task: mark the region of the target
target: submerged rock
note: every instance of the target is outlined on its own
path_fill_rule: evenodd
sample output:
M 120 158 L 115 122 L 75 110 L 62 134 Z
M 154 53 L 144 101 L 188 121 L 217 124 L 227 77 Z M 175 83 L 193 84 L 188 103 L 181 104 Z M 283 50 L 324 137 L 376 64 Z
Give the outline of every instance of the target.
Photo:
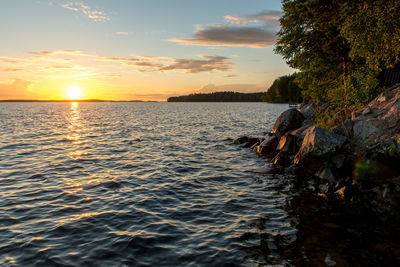
M 248 141 L 248 137 L 246 136 L 242 136 L 238 138 L 233 141 L 234 144 L 242 144 L 247 142 Z
M 248 137 L 246 142 L 244 143 L 243 147 L 249 148 L 258 143 L 260 143 L 260 138 L 254 137 Z

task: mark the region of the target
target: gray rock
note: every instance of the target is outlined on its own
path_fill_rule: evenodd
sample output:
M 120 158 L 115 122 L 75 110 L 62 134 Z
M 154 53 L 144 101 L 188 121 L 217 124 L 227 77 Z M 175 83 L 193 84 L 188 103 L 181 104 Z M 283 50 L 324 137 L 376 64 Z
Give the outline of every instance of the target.
M 338 152 L 340 148 L 342 148 L 346 141 L 346 137 L 334 134 L 324 129 L 313 126 L 307 130 L 305 138 L 299 151 L 295 156 L 294 163 L 302 167 L 305 172 L 311 173 L 315 173 L 321 166 L 325 161 L 329 160 L 331 156 Z
M 354 142 L 360 147 L 367 147 L 378 142 L 384 136 L 389 133 L 386 121 L 381 119 L 370 119 L 366 120 L 357 120 L 354 122 L 353 131 L 354 132 L 353 137 Z
M 305 126 L 312 126 L 313 125 L 313 121 L 309 119 L 305 119 L 302 123 L 302 127 Z
M 350 120 L 345 120 L 345 121 L 331 128 L 330 131 L 335 134 L 345 136 L 350 139 L 351 138 L 352 138 L 354 134 L 353 129 L 354 121 Z
M 282 113 L 275 122 L 274 127 L 273 125 L 272 132 L 274 133 L 279 137 L 283 136 L 285 133 L 291 130 L 301 127 L 302 123 L 305 119 L 303 115 L 296 109 L 289 109 Z
M 301 106 L 300 111 L 306 119 L 310 120 L 314 119 L 315 115 L 315 106 L 312 104 L 305 104 Z

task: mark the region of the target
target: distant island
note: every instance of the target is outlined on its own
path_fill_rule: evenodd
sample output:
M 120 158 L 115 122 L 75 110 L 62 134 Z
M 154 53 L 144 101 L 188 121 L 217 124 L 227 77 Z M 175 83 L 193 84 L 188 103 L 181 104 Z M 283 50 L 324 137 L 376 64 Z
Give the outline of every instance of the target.
M 26 99 L 28 100 L 20 99 L 14 99 L 16 100 L 11 99 L 9 100 L 0 100 L 0 102 L 159 102 L 157 101 L 152 101 L 134 100 L 107 100 L 89 99 L 71 100 L 32 100 Z
M 264 94 L 263 92 L 253 93 L 243 93 L 228 91 L 223 92 L 202 93 L 173 97 L 169 97 L 167 101 L 170 102 L 262 102 L 262 97 Z

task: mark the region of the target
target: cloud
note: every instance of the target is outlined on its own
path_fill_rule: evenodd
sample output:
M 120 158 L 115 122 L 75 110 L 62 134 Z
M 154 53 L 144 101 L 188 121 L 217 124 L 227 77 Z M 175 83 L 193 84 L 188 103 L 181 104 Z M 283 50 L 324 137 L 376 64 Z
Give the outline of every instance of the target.
M 126 35 L 124 36 L 129 35 L 132 33 L 128 32 L 115 32 L 116 35 Z
M 69 3 L 61 4 L 60 6 L 66 9 L 76 12 L 80 12 L 96 22 L 102 22 L 109 21 L 111 17 L 108 17 L 104 11 L 94 10 L 92 9 L 88 6 L 81 2 L 67 2 Z
M 57 50 L 53 51 L 30 51 L 26 53 L 39 56 L 47 56 L 61 54 L 77 55 L 81 54 L 81 51 L 75 50 Z
M 279 18 L 281 17 L 282 13 L 281 11 L 271 10 L 266 10 L 259 13 L 242 17 L 236 16 L 227 15 L 224 17 L 226 21 L 231 22 L 229 23 L 235 24 L 246 25 L 250 23 L 258 23 L 263 22 L 268 24 L 269 25 L 274 26 L 278 26 L 279 24 Z
M 196 31 L 193 38 L 173 38 L 171 41 L 188 45 L 211 46 L 227 46 L 259 48 L 266 48 L 272 46 L 276 41 L 276 33 L 260 27 L 244 27 L 213 25 Z
M 187 38 L 172 38 L 170 41 L 187 45 L 210 46 L 242 47 L 261 48 L 266 48 L 275 44 L 276 40 L 276 33 L 278 30 L 279 22 L 279 18 L 281 15 L 281 11 L 264 11 L 259 13 L 242 17 L 229 15 L 225 15 L 226 24 L 212 24 L 204 26 L 199 26 L 197 30 L 193 33 L 193 37 Z M 247 25 L 251 23 L 256 23 L 256 25 Z
M 100 57 L 99 59 L 103 61 L 118 62 L 126 64 L 132 66 L 142 67 L 138 72 L 156 72 L 154 71 L 162 72 L 178 70 L 182 70 L 186 73 L 198 73 L 203 72 L 222 71 L 232 71 L 231 67 L 235 64 L 227 61 L 229 58 L 221 56 L 199 56 L 203 59 L 182 59 L 178 58 L 158 57 L 147 57 L 139 56 L 133 58 L 129 57 L 125 58 L 115 57 Z
M 222 77 L 229 78 L 237 77 L 239 75 L 231 74 L 227 74 L 229 75 L 225 75 Z
M 0 83 L 0 99 L 24 99 L 31 98 L 31 97 L 33 93 L 27 90 L 31 82 L 25 80 L 19 79 L 14 79 L 14 81 L 10 83 Z
M 5 69 L 0 69 L 0 72 L 16 72 L 23 71 L 23 69 L 19 68 L 3 68 Z
M 158 69 L 159 71 L 178 70 L 183 70 L 187 73 L 212 72 L 210 71 L 230 71 L 233 64 L 225 61 L 230 58 L 219 56 L 202 56 L 203 60 L 183 59 L 174 59 L 174 63 L 167 66 L 162 67 Z

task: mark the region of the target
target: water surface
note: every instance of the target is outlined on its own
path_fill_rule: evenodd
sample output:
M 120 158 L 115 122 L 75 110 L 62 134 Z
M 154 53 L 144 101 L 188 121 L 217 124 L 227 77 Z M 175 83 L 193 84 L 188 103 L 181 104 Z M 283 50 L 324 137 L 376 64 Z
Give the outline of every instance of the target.
M 230 265 L 247 266 L 270 263 L 287 263 L 281 259 L 277 242 L 288 244 L 296 239 L 296 231 L 283 207 L 285 203 L 285 193 L 281 191 L 279 178 L 263 174 L 262 169 L 266 163 L 249 150 L 232 144 L 232 139 L 244 134 L 260 135 L 271 127 L 276 117 L 288 106 L 262 103 L 0 103 L 0 265 L 90 265 L 107 266 L 111 265 L 158 266 L 219 266 Z

